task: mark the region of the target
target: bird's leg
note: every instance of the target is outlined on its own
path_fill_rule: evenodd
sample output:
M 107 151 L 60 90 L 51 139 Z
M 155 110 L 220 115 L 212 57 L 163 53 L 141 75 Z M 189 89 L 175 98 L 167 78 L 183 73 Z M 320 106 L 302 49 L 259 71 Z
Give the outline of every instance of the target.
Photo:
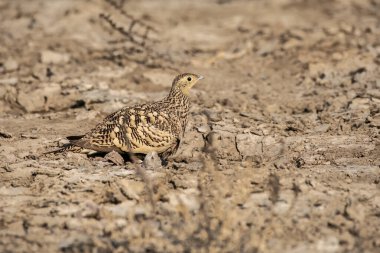
M 177 140 L 176 144 L 171 147 L 162 153 L 161 154 L 160 156 L 165 166 L 167 163 L 167 161 L 169 157 L 170 156 L 176 153 L 179 147 L 180 143 L 180 139 L 177 139 Z

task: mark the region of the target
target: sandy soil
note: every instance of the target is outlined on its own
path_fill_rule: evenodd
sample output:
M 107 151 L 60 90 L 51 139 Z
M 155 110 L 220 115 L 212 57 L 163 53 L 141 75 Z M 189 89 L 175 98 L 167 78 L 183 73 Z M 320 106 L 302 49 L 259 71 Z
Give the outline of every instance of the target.
M 30 1 L 0 0 L 0 252 L 379 252 L 380 240 L 380 0 L 352 0 L 192 1 L 159 0 L 153 1 L 115 1 L 115 5 L 99 0 L 36 0 Z M 161 98 L 167 93 L 174 76 L 181 72 L 194 72 L 206 77 L 192 92 L 191 118 L 184 141 L 178 152 L 164 168 L 157 162 L 149 163 L 143 167 L 127 163 L 121 167 L 102 157 L 89 157 L 79 154 L 39 155 L 64 143 L 67 135 L 81 134 L 90 129 L 106 115 L 124 106 Z M 110 28 L 107 16 L 127 33 Z

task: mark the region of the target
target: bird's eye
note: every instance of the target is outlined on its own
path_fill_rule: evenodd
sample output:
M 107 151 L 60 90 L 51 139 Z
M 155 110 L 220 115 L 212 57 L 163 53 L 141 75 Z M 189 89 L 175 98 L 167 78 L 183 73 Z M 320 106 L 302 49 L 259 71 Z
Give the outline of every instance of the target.
M 187 80 L 190 81 L 193 79 L 190 77 L 188 77 Z

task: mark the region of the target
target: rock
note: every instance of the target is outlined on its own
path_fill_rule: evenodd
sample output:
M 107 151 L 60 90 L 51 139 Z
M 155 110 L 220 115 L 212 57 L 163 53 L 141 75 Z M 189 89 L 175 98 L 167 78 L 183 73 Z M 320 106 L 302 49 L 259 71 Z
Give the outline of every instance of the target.
M 21 134 L 22 139 L 23 138 L 30 139 L 38 139 L 38 136 L 36 135 L 25 133 Z
M 255 135 L 249 133 L 247 134 L 239 134 L 236 136 L 236 140 L 237 148 L 240 154 L 244 157 L 252 156 L 257 155 L 261 155 L 262 151 L 262 144 L 263 138 L 264 137 Z
M 14 85 L 18 83 L 18 78 L 14 77 L 10 78 L 2 79 L 0 79 L 0 84 L 7 85 Z
M 119 181 L 120 190 L 124 196 L 131 200 L 139 200 L 140 198 L 140 196 L 143 191 L 145 187 L 144 183 L 139 181 L 135 181 L 131 179 L 124 179 Z
M 370 89 L 372 90 L 367 90 L 367 94 L 373 98 L 375 98 L 380 99 L 380 90 L 378 89 Z
M 253 193 L 246 201 L 243 205 L 243 208 L 251 209 L 251 210 L 258 207 L 266 207 L 271 206 L 271 202 L 270 202 L 268 193 L 266 192 L 261 192 L 257 193 Z
M 365 209 L 361 203 L 359 201 L 355 200 L 351 200 L 346 204 L 344 212 L 345 216 L 352 220 L 354 220 L 360 223 L 362 223 L 365 219 L 366 216 Z
M 94 111 L 80 111 L 76 116 L 76 120 L 93 120 L 100 115 L 99 114 L 99 113 L 100 112 L 92 110 Z
M 308 65 L 309 72 L 311 77 L 317 77 L 321 75 L 325 74 L 327 68 L 329 67 L 326 64 L 322 63 L 312 63 Z
M 290 208 L 290 204 L 284 201 L 279 201 L 274 204 L 273 210 L 277 215 L 282 216 L 280 215 L 285 215 L 289 209 Z
M 13 59 L 8 59 L 8 60 L 4 62 L 4 65 L 3 63 L 6 72 L 9 72 L 14 71 L 18 69 L 18 63 Z
M 210 131 L 210 127 L 207 125 L 203 125 L 201 126 L 200 126 L 196 128 L 198 132 L 202 133 L 206 133 Z
M 205 110 L 204 112 L 207 117 L 210 121 L 217 122 L 222 120 L 222 118 L 219 113 L 216 112 L 211 110 Z
M 69 62 L 70 58 L 70 54 L 60 53 L 48 50 L 46 50 L 41 52 L 41 62 L 47 64 L 56 64 L 65 63 Z
M 339 32 L 339 28 L 335 26 L 328 26 L 330 27 L 326 27 L 324 30 L 324 32 L 328 35 L 335 35 Z
M 187 189 L 180 193 L 174 192 L 172 192 L 168 194 L 169 203 L 176 208 L 178 208 L 181 206 L 185 206 L 189 211 L 193 212 L 199 210 L 200 204 L 198 199 L 197 192 L 193 189 Z
M 81 249 L 87 245 L 91 245 L 92 241 L 90 237 L 88 235 L 84 234 L 78 234 L 78 235 L 67 237 L 61 241 L 60 241 L 58 245 L 60 251 L 67 252 L 73 251 L 73 249 L 77 248 L 81 248 Z M 79 230 L 83 224 L 80 224 L 75 228 Z
M 263 41 L 259 44 L 258 48 L 257 53 L 259 56 L 265 56 L 271 54 L 274 50 L 275 52 L 276 47 L 278 46 L 276 42 L 270 41 Z
M 299 47 L 301 45 L 301 41 L 296 39 L 291 39 L 289 40 L 282 45 L 284 46 L 282 46 L 284 50 L 288 50 L 292 48 Z
M 143 162 L 143 166 L 147 169 L 156 169 L 162 167 L 161 159 L 160 158 L 156 152 L 151 152 L 146 155 Z
M 187 132 L 189 133 L 185 134 L 185 138 L 181 141 L 181 144 L 178 151 L 174 157 L 174 161 L 181 162 L 186 161 L 187 164 L 191 161 L 195 161 L 193 160 L 199 161 L 199 154 L 197 151 L 202 149 L 203 148 L 205 143 L 204 144 L 203 134 L 201 134 L 196 131 L 189 131 Z
M 355 110 L 368 110 L 370 106 L 370 99 L 368 98 L 354 98 L 349 106 L 350 109 Z
M 145 71 L 143 74 L 144 78 L 148 79 L 149 80 L 154 84 L 157 85 L 161 85 L 165 87 L 171 87 L 173 76 L 170 74 L 166 72 L 154 70 L 150 71 Z
M 37 92 L 25 93 L 24 91 L 20 91 L 17 98 L 18 103 L 28 112 L 42 111 L 44 107 L 45 103 L 43 96 L 39 96 L 41 95 Z
M 317 133 L 323 133 L 327 132 L 330 128 L 330 125 L 328 124 L 324 124 L 320 125 L 314 128 L 314 132 Z
M 125 162 L 123 157 L 117 152 L 116 151 L 112 151 L 108 153 L 107 153 L 104 158 L 109 161 L 110 161 L 116 165 L 124 165 Z
M 375 127 L 380 128 L 380 114 L 377 114 L 372 117 L 367 117 L 368 123 L 369 121 L 369 126 L 371 127 Z
M 94 202 L 90 200 L 87 200 L 84 204 L 84 205 L 80 212 L 80 216 L 82 217 L 89 218 L 96 218 L 99 214 L 99 206 Z
M 236 148 L 235 138 L 235 134 L 231 133 L 232 132 L 217 130 L 219 131 L 213 131 L 209 133 L 206 137 L 206 151 L 214 153 L 218 158 L 226 158 L 234 160 L 238 160 L 241 158 L 239 153 L 237 149 Z
M 28 112 L 33 112 L 44 111 L 48 110 L 49 104 L 55 104 L 59 103 L 58 97 L 60 96 L 61 88 L 59 84 L 47 84 L 43 87 L 38 88 L 30 92 L 20 91 L 17 97 L 17 102 Z
M 336 52 L 332 54 L 332 59 L 336 61 L 338 61 L 342 60 L 343 57 L 341 53 Z
M 25 236 L 25 232 L 23 224 L 23 221 L 19 220 L 21 221 L 18 221 L 8 224 L 7 227 L 8 234 L 10 234 L 14 236 Z
M 335 237 L 334 236 L 330 236 L 324 239 L 321 239 L 316 242 L 316 246 L 317 252 L 327 252 L 325 253 L 332 252 L 338 252 L 340 248 L 339 244 L 339 240 Z
M 0 128 L 0 138 L 12 138 L 12 134 Z
M 264 155 L 269 156 L 275 156 L 279 155 L 282 151 L 284 144 L 275 140 L 275 138 L 268 136 L 260 136 L 254 135 L 250 133 L 246 133 L 242 134 L 236 134 L 236 146 L 239 153 L 243 158 L 248 157 L 255 157 Z

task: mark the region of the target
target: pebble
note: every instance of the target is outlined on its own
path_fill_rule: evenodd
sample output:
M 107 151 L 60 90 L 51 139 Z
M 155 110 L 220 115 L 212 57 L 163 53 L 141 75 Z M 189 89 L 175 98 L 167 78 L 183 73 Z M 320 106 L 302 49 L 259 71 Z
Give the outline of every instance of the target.
M 210 127 L 207 125 L 204 125 L 197 127 L 197 131 L 201 133 L 206 133 L 210 131 Z
M 143 166 L 147 169 L 156 169 L 162 167 L 162 163 L 160 158 L 156 152 L 151 152 L 146 155 L 143 162 Z
M 330 125 L 328 124 L 324 124 L 320 125 L 314 128 L 314 132 L 317 133 L 323 133 L 327 132 L 330 128 Z
M 128 179 L 127 179 L 120 180 L 120 184 L 119 182 L 121 192 L 129 199 L 131 200 L 136 199 L 134 200 L 139 200 L 142 193 L 144 191 L 145 185 L 143 182 L 139 181 L 135 181 Z
M 61 89 L 60 85 L 58 84 L 49 84 L 48 86 L 42 87 L 29 92 L 20 91 L 17 97 L 17 102 L 28 112 L 33 112 L 44 111 L 45 109 L 46 103 L 51 102 L 55 102 L 57 97 L 60 95 Z
M 332 59 L 336 61 L 342 60 L 343 57 L 341 53 L 336 52 L 332 54 Z
M 70 55 L 65 53 L 60 53 L 48 50 L 46 50 L 41 52 L 41 62 L 47 64 L 55 64 L 66 63 L 70 61 Z
M 8 132 L 3 129 L 0 128 L 0 138 L 12 138 L 12 134 Z
M 165 87 L 171 87 L 172 82 L 173 78 L 173 75 L 161 71 L 157 71 L 156 70 L 152 71 L 147 71 L 143 73 L 144 78 L 148 79 L 149 80 L 154 84 L 157 85 L 161 85 Z
M 9 72 L 17 70 L 19 66 L 17 62 L 18 61 L 16 61 L 13 59 L 9 59 L 3 63 L 5 64 L 4 65 L 5 71 Z
M 10 85 L 14 85 L 18 83 L 18 78 L 14 77 L 9 78 L 1 79 L 0 80 L 0 84 L 7 85 L 7 84 Z
M 116 165 L 123 165 L 125 163 L 124 159 L 119 153 L 115 151 L 110 151 L 112 152 L 107 153 L 104 158 L 109 161 L 110 161 Z
M 217 122 L 222 120 L 222 118 L 219 113 L 216 112 L 211 110 L 205 110 L 204 112 L 209 119 L 210 120 L 214 122 Z

